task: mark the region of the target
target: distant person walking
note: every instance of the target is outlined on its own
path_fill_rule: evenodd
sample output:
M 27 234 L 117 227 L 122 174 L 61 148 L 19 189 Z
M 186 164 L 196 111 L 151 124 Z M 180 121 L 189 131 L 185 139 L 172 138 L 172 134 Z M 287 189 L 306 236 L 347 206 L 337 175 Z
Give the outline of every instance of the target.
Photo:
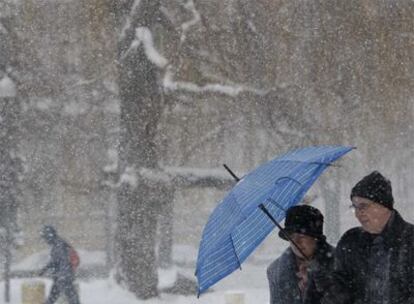
M 41 276 L 48 272 L 52 276 L 53 282 L 49 296 L 45 304 L 54 304 L 61 294 L 66 295 L 69 304 L 80 304 L 78 295 L 74 285 L 75 275 L 74 271 L 79 262 L 79 258 L 74 250 L 66 241 L 59 237 L 55 228 L 46 224 L 41 231 L 41 237 L 51 246 L 50 259 L 49 263 L 38 273 Z

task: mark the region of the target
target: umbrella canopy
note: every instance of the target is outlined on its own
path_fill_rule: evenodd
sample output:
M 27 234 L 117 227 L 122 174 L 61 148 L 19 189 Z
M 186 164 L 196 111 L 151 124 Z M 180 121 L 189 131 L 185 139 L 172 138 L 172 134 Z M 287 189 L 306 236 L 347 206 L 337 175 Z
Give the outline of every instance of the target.
M 198 282 L 198 290 L 200 294 L 221 279 L 241 267 L 241 264 L 272 230 L 275 226 L 267 215 L 259 207 L 262 203 L 270 214 L 279 222 L 285 217 L 285 211 L 302 200 L 306 192 L 326 168 L 333 162 L 354 148 L 353 147 L 335 146 L 319 146 L 317 147 L 308 147 L 291 151 L 262 165 L 241 179 L 215 209 L 211 215 L 204 229 L 200 244 L 196 268 L 196 274 Z

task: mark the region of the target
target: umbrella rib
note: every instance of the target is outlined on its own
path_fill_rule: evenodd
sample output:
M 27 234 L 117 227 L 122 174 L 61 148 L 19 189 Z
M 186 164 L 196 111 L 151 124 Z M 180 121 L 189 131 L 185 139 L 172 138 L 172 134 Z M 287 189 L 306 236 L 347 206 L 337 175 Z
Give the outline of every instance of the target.
M 297 180 L 293 178 L 286 176 L 285 177 L 281 177 L 276 180 L 275 184 L 279 183 L 279 182 L 284 179 L 293 180 L 291 181 L 295 182 L 301 186 L 302 186 L 302 183 L 301 183 Z M 284 208 L 273 199 L 270 197 L 266 199 L 284 212 L 286 212 L 286 209 Z
M 285 176 L 278 178 L 275 182 L 275 184 L 279 183 L 280 181 L 284 179 L 288 179 L 293 181 L 297 183 L 302 186 L 302 183 L 301 183 L 295 179 L 291 177 L 287 176 Z M 317 164 L 319 163 L 314 163 Z
M 237 253 L 236 248 L 234 244 L 233 238 L 232 235 L 230 235 L 231 243 L 233 247 L 235 255 L 237 259 L 239 265 L 239 269 L 242 270 L 241 263 L 241 262 Z
M 267 197 L 267 201 L 268 201 L 273 204 L 277 206 L 275 207 L 277 207 L 284 212 L 286 212 L 286 209 L 284 208 L 274 200 L 273 199 L 269 197 L 268 199 Z

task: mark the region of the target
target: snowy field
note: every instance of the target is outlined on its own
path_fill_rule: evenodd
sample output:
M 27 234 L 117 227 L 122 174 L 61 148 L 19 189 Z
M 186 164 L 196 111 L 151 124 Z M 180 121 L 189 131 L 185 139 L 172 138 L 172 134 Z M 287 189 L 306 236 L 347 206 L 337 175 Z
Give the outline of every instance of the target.
M 266 265 L 252 265 L 248 264 L 244 266 L 242 271 L 237 271 L 214 286 L 211 291 L 203 294 L 198 300 L 196 296 L 183 296 L 171 294 L 162 294 L 157 298 L 144 301 L 138 300 L 130 293 L 124 290 L 110 279 L 99 279 L 87 281 L 79 281 L 80 285 L 80 296 L 82 304 L 137 304 L 141 303 L 150 304 L 164 304 L 168 303 L 191 304 L 225 304 L 225 295 L 234 292 L 243 292 L 245 295 L 245 304 L 268 304 L 268 293 L 266 275 Z M 11 281 L 11 304 L 21 304 L 21 285 L 25 282 L 39 281 L 39 279 L 16 279 Z M 165 287 L 169 285 L 174 281 L 175 272 L 160 273 L 160 287 Z M 0 282 L 0 303 L 4 303 L 4 282 Z M 46 279 L 40 280 L 45 282 L 48 293 L 50 286 L 50 281 Z

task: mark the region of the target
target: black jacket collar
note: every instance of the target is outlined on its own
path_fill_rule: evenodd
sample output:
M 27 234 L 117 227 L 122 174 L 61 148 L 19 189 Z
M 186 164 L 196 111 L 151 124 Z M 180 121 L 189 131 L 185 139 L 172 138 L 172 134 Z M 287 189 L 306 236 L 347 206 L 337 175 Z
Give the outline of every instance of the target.
M 362 235 L 363 239 L 365 239 L 364 243 L 368 245 L 368 246 L 372 244 L 373 240 L 378 236 L 382 236 L 385 244 L 386 248 L 391 248 L 398 245 L 402 242 L 402 233 L 407 223 L 405 221 L 401 216 L 398 211 L 394 210 L 393 209 L 393 213 L 383 231 L 378 235 L 374 235 L 364 231 Z

